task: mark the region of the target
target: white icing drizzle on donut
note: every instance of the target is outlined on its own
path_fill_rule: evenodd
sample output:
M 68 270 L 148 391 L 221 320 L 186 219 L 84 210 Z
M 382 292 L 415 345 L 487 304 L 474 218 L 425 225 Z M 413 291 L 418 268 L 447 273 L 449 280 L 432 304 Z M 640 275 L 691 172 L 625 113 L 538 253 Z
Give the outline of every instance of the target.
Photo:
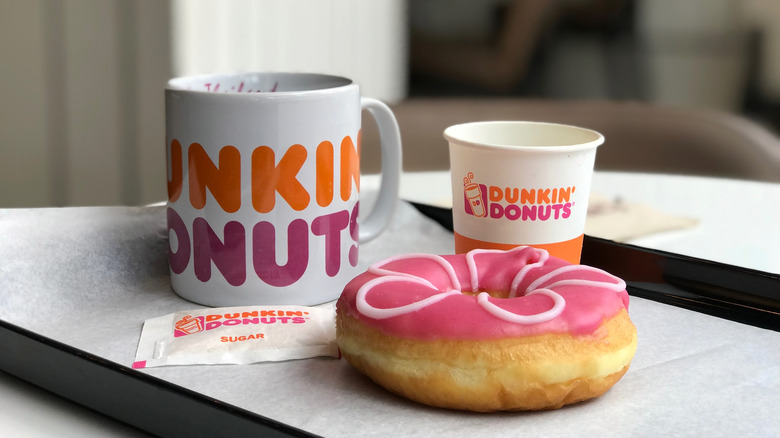
M 553 288 L 559 286 L 601 287 L 618 292 L 623 291 L 626 287 L 625 281 L 617 277 L 611 275 L 600 269 L 585 265 L 567 265 L 552 271 L 538 278 L 528 286 L 527 291 L 543 287 L 548 288 Z M 617 282 L 613 283 L 600 281 L 577 279 L 570 279 L 557 281 L 551 284 L 545 285 L 545 282 L 561 274 L 577 270 L 582 270 L 605 274 Z
M 374 319 L 384 319 L 420 310 L 452 295 L 462 295 L 461 291 L 455 290 L 436 294 L 419 301 L 402 306 L 382 309 L 371 306 L 366 299 L 367 293 L 375 286 L 383 283 L 397 281 L 399 278 L 404 280 L 426 285 L 431 285 L 427 280 L 414 277 L 396 276 L 385 276 L 375 278 L 367 282 L 358 290 L 356 298 L 356 305 L 359 312 Z
M 489 301 L 489 294 L 482 292 L 477 297 L 478 304 L 489 313 L 496 317 L 506 321 L 521 324 L 533 324 L 546 322 L 553 319 L 562 313 L 566 303 L 563 297 L 551 290 L 547 289 L 538 289 L 526 294 L 526 296 L 537 294 L 545 295 L 553 299 L 554 305 L 552 308 L 542 313 L 530 315 L 519 315 L 501 308 L 497 306 Z
M 447 273 L 452 284 L 454 290 L 461 290 L 461 285 L 456 273 L 451 265 L 442 257 L 438 255 L 423 253 L 412 253 L 402 255 L 394 256 L 369 266 L 367 272 L 380 276 L 398 276 L 408 278 L 412 278 L 425 281 L 430 287 L 435 288 L 433 284 L 426 280 L 409 273 L 389 270 L 381 268 L 380 265 L 386 265 L 396 261 L 405 260 L 413 258 L 420 258 L 432 260 L 438 263 Z
M 543 266 L 549 257 L 549 253 L 545 250 L 541 249 L 535 249 L 540 259 L 536 262 L 528 264 L 521 268 L 513 279 L 510 288 L 508 298 L 515 298 L 517 295 L 517 290 L 520 284 L 530 270 L 539 267 Z M 500 250 L 474 249 L 466 254 L 467 265 L 469 270 L 472 290 L 471 292 L 479 292 L 479 276 L 475 256 L 481 254 L 500 253 L 505 251 Z M 519 252 L 529 247 L 521 246 L 512 249 L 506 252 Z
M 368 281 L 359 288 L 356 297 L 356 305 L 359 312 L 373 319 L 384 319 L 417 311 L 434 304 L 450 296 L 462 294 L 462 289 L 454 268 L 441 256 L 429 254 L 407 254 L 392 257 L 372 265 L 366 271 L 378 276 Z M 596 268 L 582 265 L 568 265 L 552 271 L 534 280 L 525 290 L 523 296 L 538 294 L 547 296 L 553 300 L 553 307 L 541 313 L 529 315 L 519 315 L 504 309 L 492 303 L 489 294 L 484 292 L 478 294 L 476 300 L 480 307 L 495 317 L 505 321 L 520 324 L 536 324 L 550 321 L 562 313 L 566 304 L 564 298 L 551 289 L 559 286 L 602 287 L 618 292 L 624 290 L 626 285 L 623 280 Z M 412 274 L 381 268 L 391 262 L 420 258 L 436 261 L 448 275 L 453 288 L 406 305 L 390 308 L 377 308 L 367 303 L 366 296 L 376 285 L 392 282 L 410 282 L 436 289 L 436 286 L 426 279 L 418 277 Z M 530 270 L 544 265 L 549 258 L 549 253 L 545 250 L 533 248 L 539 257 L 537 261 L 523 266 L 513 278 L 510 288 L 509 299 L 517 298 L 518 287 Z M 466 254 L 466 262 L 470 277 L 471 292 L 479 292 L 479 274 L 475 256 L 488 253 L 500 253 L 505 251 L 476 249 Z M 586 270 L 604 274 L 616 282 L 611 282 L 577 279 L 571 279 L 555 281 L 550 284 L 544 284 L 559 275 L 576 270 Z M 508 252 L 521 251 L 529 247 L 518 247 Z
M 357 292 L 356 303 L 358 311 L 365 315 L 375 319 L 384 319 L 419 310 L 435 303 L 449 296 L 461 294 L 461 285 L 453 268 L 445 259 L 438 255 L 420 253 L 418 254 L 407 254 L 392 257 L 371 265 L 366 272 L 379 276 L 362 285 Z M 449 291 L 437 294 L 410 304 L 393 308 L 382 309 L 371 306 L 365 298 L 368 293 L 374 286 L 384 283 L 404 280 L 428 286 L 434 289 L 437 288 L 429 281 L 412 274 L 384 269 L 380 267 L 399 260 L 405 260 L 413 258 L 421 258 L 433 260 L 439 264 L 449 276 L 453 289 Z
M 490 295 L 485 292 L 478 294 L 477 303 L 486 311 L 496 317 L 511 322 L 521 324 L 533 324 L 546 322 L 553 319 L 562 313 L 566 303 L 563 297 L 551 290 L 545 289 L 528 288 L 523 296 L 529 296 L 535 294 L 541 294 L 552 298 L 554 304 L 552 308 L 539 314 L 525 315 L 519 315 L 503 309 L 489 301 Z M 516 298 L 519 285 L 530 270 L 543 266 L 549 257 L 549 253 L 541 248 L 534 251 L 539 257 L 537 261 L 523 266 L 514 277 L 510 287 L 508 299 Z M 474 249 L 466 254 L 466 260 L 471 278 L 472 292 L 479 292 L 479 275 L 475 259 L 476 255 L 504 252 L 500 250 Z M 521 246 L 506 252 L 519 252 L 529 247 Z

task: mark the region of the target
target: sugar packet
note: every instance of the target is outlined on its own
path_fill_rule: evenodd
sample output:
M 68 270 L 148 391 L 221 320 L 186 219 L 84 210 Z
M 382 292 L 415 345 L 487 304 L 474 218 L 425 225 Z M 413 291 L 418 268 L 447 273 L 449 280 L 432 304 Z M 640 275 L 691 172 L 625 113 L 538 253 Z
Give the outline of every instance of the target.
M 339 357 L 335 328 L 335 308 L 332 304 L 321 307 L 285 306 L 257 306 L 212 308 L 178 312 L 146 320 L 143 327 L 133 368 L 142 368 L 177 365 L 212 364 L 246 364 L 265 361 L 280 361 L 321 356 Z

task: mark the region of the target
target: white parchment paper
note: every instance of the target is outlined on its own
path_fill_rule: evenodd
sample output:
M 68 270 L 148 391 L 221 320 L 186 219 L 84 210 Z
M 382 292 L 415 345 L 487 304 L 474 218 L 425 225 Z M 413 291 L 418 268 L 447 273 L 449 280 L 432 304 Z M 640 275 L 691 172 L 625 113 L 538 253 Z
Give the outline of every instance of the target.
M 595 400 L 549 412 L 477 414 L 429 408 L 392 395 L 357 373 L 344 360 L 321 358 L 248 365 L 182 366 L 138 370 L 206 395 L 308 431 L 325 436 L 596 436 L 780 436 L 780 333 L 757 328 L 633 297 L 629 312 L 639 332 L 639 348 L 628 374 L 606 394 Z M 132 364 L 144 320 L 177 311 L 202 307 L 179 298 L 170 288 L 166 255 L 167 239 L 164 208 L 91 207 L 87 208 L 0 210 L 0 319 L 128 367 Z M 362 266 L 395 254 L 409 252 L 452 253 L 452 235 L 402 202 L 389 231 L 359 248 Z

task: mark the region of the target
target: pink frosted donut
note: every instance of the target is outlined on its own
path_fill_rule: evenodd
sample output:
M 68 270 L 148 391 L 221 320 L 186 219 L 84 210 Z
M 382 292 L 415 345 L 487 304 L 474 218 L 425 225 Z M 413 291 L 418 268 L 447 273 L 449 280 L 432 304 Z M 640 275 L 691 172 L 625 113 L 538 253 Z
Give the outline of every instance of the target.
M 433 406 L 478 411 L 552 409 L 601 395 L 624 375 L 638 346 L 636 331 L 628 316 L 628 297 L 623 280 L 596 268 L 570 264 L 537 248 L 519 247 L 508 251 L 478 250 L 456 255 L 409 254 L 393 257 L 375 264 L 348 284 L 337 303 L 337 337 L 343 357 L 358 370 L 385 388 L 410 399 Z

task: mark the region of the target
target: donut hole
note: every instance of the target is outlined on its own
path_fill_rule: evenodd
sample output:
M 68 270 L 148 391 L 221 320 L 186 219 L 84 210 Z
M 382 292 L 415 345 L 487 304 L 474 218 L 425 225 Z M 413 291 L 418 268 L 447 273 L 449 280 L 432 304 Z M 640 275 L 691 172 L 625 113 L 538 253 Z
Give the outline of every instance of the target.
M 488 294 L 492 298 L 501 299 L 505 299 L 509 298 L 509 291 L 498 291 L 480 290 L 476 292 L 468 291 L 461 291 L 463 295 L 474 296 L 478 295 L 483 292 Z

